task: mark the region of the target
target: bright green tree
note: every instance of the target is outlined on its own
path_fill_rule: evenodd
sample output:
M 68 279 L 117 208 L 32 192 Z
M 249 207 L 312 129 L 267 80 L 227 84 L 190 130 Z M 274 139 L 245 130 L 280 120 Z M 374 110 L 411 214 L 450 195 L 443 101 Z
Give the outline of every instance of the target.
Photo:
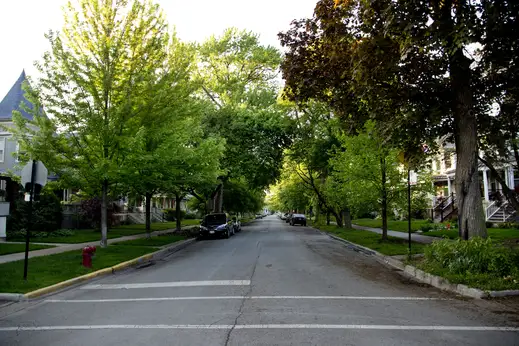
M 352 204 L 357 204 L 358 209 L 364 204 L 369 204 L 378 199 L 382 220 L 382 238 L 387 240 L 387 229 L 388 211 L 398 200 L 400 196 L 405 195 L 407 171 L 403 167 L 398 158 L 399 150 L 389 147 L 378 134 L 373 124 L 368 124 L 365 131 L 355 136 L 340 136 L 342 150 L 337 152 L 331 160 L 333 168 L 332 178 L 339 182 Z
M 76 6 L 69 2 L 64 11 L 64 27 L 59 33 L 51 32 L 47 35 L 51 48 L 37 65 L 41 76 L 33 91 L 34 121 L 26 121 L 20 115 L 13 117 L 18 129 L 15 134 L 23 143 L 32 158 L 43 161 L 50 170 L 64 177 L 72 177 L 93 194 L 102 195 L 101 246 L 107 246 L 107 203 L 110 187 L 120 180 L 121 169 L 126 163 L 130 144 L 137 135 L 140 113 L 146 110 L 141 107 L 142 99 L 155 81 L 153 74 L 163 68 L 169 36 L 164 16 L 158 6 L 148 1 L 131 0 L 125 1 L 80 0 Z M 41 113 L 40 105 L 45 110 L 46 116 Z
M 226 145 L 222 165 L 227 171 L 222 177 L 223 182 L 230 179 L 240 180 L 244 178 L 251 190 L 264 189 L 278 178 L 282 165 L 283 150 L 290 144 L 290 132 L 291 122 L 287 116 L 284 108 L 278 105 L 277 98 L 280 88 L 276 80 L 278 67 L 282 56 L 274 47 L 261 45 L 258 36 L 250 32 L 228 29 L 219 37 L 213 36 L 199 47 L 199 76 L 204 96 L 212 105 L 212 110 L 207 112 L 204 121 L 205 132 L 226 138 Z

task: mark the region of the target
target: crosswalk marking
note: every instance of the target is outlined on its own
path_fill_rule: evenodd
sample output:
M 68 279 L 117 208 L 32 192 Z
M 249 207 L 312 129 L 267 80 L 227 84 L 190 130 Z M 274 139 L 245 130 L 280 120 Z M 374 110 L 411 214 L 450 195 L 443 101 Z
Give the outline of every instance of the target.
M 214 280 L 212 281 L 189 281 L 167 282 L 140 283 L 112 284 L 92 284 L 83 286 L 79 289 L 87 290 L 112 289 L 124 289 L 147 288 L 181 287 L 208 286 L 250 286 L 250 280 Z

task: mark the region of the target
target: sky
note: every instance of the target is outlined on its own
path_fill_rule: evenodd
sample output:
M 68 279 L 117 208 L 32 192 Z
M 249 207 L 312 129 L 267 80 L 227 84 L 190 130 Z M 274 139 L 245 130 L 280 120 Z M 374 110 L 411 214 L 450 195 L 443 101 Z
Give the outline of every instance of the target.
M 218 35 L 223 32 L 225 28 L 232 27 L 249 30 L 259 34 L 262 43 L 275 46 L 281 48 L 277 39 L 277 33 L 288 29 L 292 20 L 302 18 L 311 17 L 317 0 L 264 0 L 260 1 L 218 0 L 199 0 L 195 1 L 177 0 L 155 0 L 163 9 L 170 25 L 174 25 L 180 39 L 187 41 L 201 41 L 214 34 Z M 44 35 L 49 29 L 59 30 L 63 22 L 63 15 L 62 8 L 68 0 L 0 0 L 0 101 L 24 69 L 29 76 L 35 75 L 34 61 L 39 60 L 43 54 L 49 47 Z

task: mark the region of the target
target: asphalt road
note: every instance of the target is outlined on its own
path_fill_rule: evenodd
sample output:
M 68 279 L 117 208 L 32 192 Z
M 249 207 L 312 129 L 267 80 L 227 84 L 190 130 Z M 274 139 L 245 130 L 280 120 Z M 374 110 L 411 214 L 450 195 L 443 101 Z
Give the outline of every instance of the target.
M 273 216 L 254 222 L 229 240 L 207 240 L 198 242 L 149 267 L 129 270 L 35 301 L 13 304 L 0 308 L 0 345 L 7 345 L 232 345 L 519 345 L 519 313 L 498 301 L 477 301 L 457 298 L 434 289 L 413 283 L 367 256 L 348 249 L 342 244 L 308 227 L 291 227 Z

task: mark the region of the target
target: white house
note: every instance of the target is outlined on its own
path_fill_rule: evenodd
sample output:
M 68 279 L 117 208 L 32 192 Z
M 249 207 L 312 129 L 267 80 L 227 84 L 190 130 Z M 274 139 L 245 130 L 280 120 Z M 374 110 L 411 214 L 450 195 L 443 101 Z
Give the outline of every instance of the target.
M 443 139 L 439 141 L 440 148 L 438 153 L 432 159 L 432 164 L 433 182 L 435 189 L 435 194 L 432 201 L 433 212 L 436 220 L 448 218 L 451 215 L 455 215 L 456 211 L 455 173 L 456 169 L 456 156 L 454 144 Z M 509 221 L 515 217 L 515 211 L 505 200 L 501 203 L 495 199 L 497 194 L 502 192 L 502 186 L 491 173 L 485 165 L 481 163 L 479 165 L 479 176 L 481 188 L 481 195 L 487 221 L 499 223 Z M 512 163 L 513 161 L 497 169 L 503 179 L 507 182 L 507 186 L 511 189 L 519 189 L 519 173 Z

